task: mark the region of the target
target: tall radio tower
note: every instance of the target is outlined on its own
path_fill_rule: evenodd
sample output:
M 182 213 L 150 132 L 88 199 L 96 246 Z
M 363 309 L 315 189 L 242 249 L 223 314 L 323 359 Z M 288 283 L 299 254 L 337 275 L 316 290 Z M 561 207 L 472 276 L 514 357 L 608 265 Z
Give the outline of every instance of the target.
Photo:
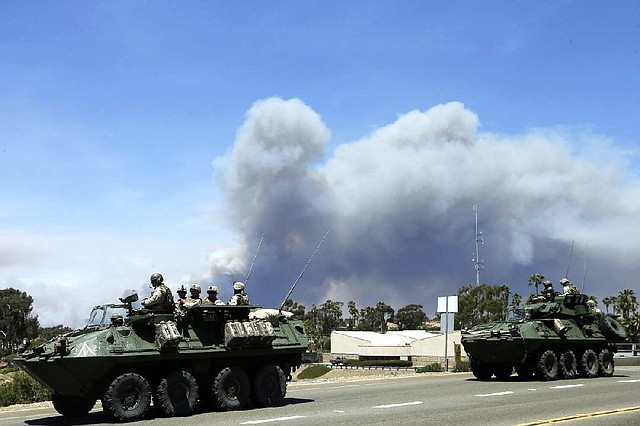
M 476 272 L 476 285 L 480 284 L 480 271 L 484 270 L 484 261 L 480 260 L 479 251 L 479 246 L 484 243 L 483 232 L 478 230 L 478 210 L 477 205 L 473 205 L 473 209 L 475 217 L 475 236 L 476 234 L 475 243 L 475 250 L 472 261 Z

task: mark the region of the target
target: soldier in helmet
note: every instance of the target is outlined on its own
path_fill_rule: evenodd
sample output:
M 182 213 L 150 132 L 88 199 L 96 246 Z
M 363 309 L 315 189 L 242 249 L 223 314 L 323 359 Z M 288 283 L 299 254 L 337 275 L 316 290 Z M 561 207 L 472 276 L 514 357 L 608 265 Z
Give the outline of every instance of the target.
M 115 327 L 124 325 L 124 321 L 121 313 L 116 311 L 114 312 L 113 312 L 110 318 L 111 320 L 111 325 Z
M 207 298 L 204 299 L 202 303 L 204 304 L 211 305 L 224 305 L 225 303 L 219 299 L 218 298 L 218 290 L 217 286 L 213 285 L 208 287 L 207 292 Z
M 544 289 L 542 290 L 543 295 L 547 301 L 553 301 L 555 297 L 555 292 L 553 288 L 553 284 L 552 282 L 548 280 L 543 282 Z
M 586 302 L 591 312 L 596 313 L 601 313 L 601 310 L 597 307 L 596 302 L 592 299 L 588 299 L 587 302 Z
M 563 278 L 559 281 L 562 286 L 563 286 L 563 294 L 577 294 L 578 292 L 577 288 L 572 284 L 571 284 L 567 277 Z
M 201 305 L 202 301 L 200 297 L 201 292 L 201 288 L 198 284 L 194 284 L 189 288 L 190 297 L 186 299 L 183 304 L 184 308 L 188 310 Z
M 178 317 L 182 317 L 187 313 L 183 306 L 187 299 L 187 290 L 185 285 L 181 284 L 176 291 L 177 295 L 178 295 L 178 299 L 175 303 L 175 312 Z
M 249 305 L 249 299 L 248 295 L 244 292 L 245 284 L 239 281 L 233 282 L 233 287 L 234 293 L 229 301 L 229 305 Z
M 151 311 L 159 313 L 169 313 L 173 312 L 174 306 L 173 297 L 170 289 L 164 284 L 162 275 L 158 273 L 153 273 L 150 278 L 151 284 L 153 291 L 151 295 L 141 301 L 143 307 Z

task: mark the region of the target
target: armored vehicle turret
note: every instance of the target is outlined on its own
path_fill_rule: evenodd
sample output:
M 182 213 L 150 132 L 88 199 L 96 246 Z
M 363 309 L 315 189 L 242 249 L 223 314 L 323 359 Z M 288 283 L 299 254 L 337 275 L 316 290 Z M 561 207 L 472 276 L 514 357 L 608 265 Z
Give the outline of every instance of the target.
M 529 379 L 534 376 L 540 380 L 570 379 L 578 377 L 612 376 L 614 371 L 613 355 L 617 350 L 617 343 L 626 339 L 626 332 L 614 317 L 600 312 L 585 294 L 560 294 L 548 292 L 535 298 L 522 309 L 516 310 L 509 320 L 485 323 L 463 331 L 461 341 L 469 357 L 473 375 L 480 380 L 488 380 L 493 376 L 501 380 L 509 379 L 514 369 L 521 378 Z
M 85 416 L 99 399 L 106 414 L 116 421 L 138 420 L 146 416 L 153 405 L 160 416 L 186 416 L 191 414 L 199 401 L 214 408 L 225 410 L 241 409 L 250 406 L 277 406 L 284 402 L 286 383 L 295 369 L 300 366 L 302 354 L 306 351 L 309 343 L 302 322 L 287 318 L 287 312 L 263 309 L 259 306 L 200 305 L 181 315 L 170 313 L 164 314 L 132 309 L 131 304 L 138 299 L 135 293 L 120 303 L 96 306 L 92 311 L 90 323 L 86 327 L 21 353 L 15 360 L 19 366 L 53 392 L 52 400 L 56 410 L 64 416 L 75 417 Z

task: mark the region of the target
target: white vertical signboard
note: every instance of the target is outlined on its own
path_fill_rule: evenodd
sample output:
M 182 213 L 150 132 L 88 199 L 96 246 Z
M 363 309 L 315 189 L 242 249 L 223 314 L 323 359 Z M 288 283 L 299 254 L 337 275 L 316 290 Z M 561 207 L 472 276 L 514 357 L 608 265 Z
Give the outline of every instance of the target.
M 443 297 L 438 297 L 437 313 L 441 313 L 441 330 L 445 336 L 445 346 L 444 350 L 445 364 L 445 371 L 448 371 L 448 334 L 454 330 L 454 313 L 458 312 L 458 296 L 445 296 Z

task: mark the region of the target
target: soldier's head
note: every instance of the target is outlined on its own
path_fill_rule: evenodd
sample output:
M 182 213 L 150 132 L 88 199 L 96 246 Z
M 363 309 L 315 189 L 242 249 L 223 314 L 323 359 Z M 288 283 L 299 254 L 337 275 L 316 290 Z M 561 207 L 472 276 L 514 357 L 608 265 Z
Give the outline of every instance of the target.
M 189 289 L 192 298 L 200 298 L 201 288 L 198 284 L 193 284 L 190 288 L 190 291 Z
M 186 297 L 187 291 L 186 286 L 183 284 L 179 286 L 177 290 L 177 293 L 180 299 L 184 299 Z
M 117 326 L 123 325 L 123 318 L 121 314 L 121 313 L 117 312 L 113 312 L 110 319 L 111 319 L 111 321 L 112 325 Z
M 588 299 L 586 303 L 587 303 L 587 305 L 591 308 L 595 308 L 596 306 L 596 304 L 594 300 L 592 299 Z
M 553 283 L 551 281 L 547 280 L 548 281 L 544 281 L 543 284 L 545 290 L 551 290 L 553 287 Z
M 159 273 L 155 273 L 150 276 L 151 286 L 154 288 L 163 283 L 163 276 Z
M 564 286 L 569 284 L 571 282 L 567 279 L 569 278 L 564 277 L 566 278 L 562 278 L 559 282 L 560 284 Z
M 217 296 L 218 292 L 218 290 L 217 286 L 213 285 L 208 287 L 207 292 L 210 297 L 213 297 Z
M 233 286 L 234 293 L 239 293 L 243 291 L 245 287 L 244 283 L 240 282 L 241 281 L 236 281 L 235 283 L 234 281 L 232 288 Z

